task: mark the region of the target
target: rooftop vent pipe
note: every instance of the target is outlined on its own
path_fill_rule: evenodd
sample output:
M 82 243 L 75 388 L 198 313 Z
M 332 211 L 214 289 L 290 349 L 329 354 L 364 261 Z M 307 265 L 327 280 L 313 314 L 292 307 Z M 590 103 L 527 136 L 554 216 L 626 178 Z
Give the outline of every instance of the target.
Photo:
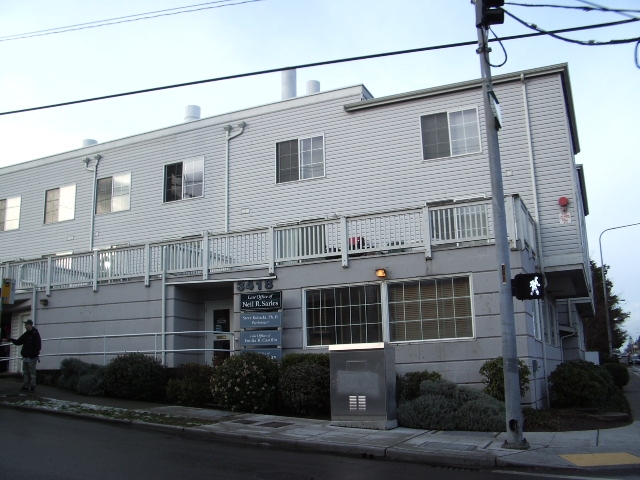
M 87 147 L 98 144 L 97 140 L 91 139 L 83 139 L 82 144 L 82 148 Z
M 296 69 L 291 69 L 282 71 L 281 82 L 282 100 L 286 100 L 297 96 L 296 89 Z
M 200 119 L 201 111 L 200 107 L 196 105 L 187 105 L 185 110 L 185 114 L 184 121 L 185 123 L 193 121 L 198 120 Z
M 320 91 L 320 82 L 316 80 L 308 80 L 306 86 L 306 94 L 309 95 L 313 94 L 321 92 Z

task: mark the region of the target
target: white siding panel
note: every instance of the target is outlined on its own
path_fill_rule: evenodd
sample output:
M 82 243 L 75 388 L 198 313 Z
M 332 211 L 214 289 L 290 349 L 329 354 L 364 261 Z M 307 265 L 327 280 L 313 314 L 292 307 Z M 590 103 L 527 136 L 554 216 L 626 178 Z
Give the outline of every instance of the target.
M 245 131 L 229 143 L 229 215 L 231 231 L 260 228 L 283 222 L 419 207 L 430 201 L 490 195 L 491 191 L 480 87 L 350 112 L 346 112 L 343 105 L 360 99 L 347 90 L 350 96 L 324 95 L 271 107 L 248 109 L 220 119 L 207 119 L 103 146 L 98 178 L 131 171 L 131 210 L 95 216 L 95 247 L 146 242 L 212 232 L 223 233 L 225 225 L 225 124 L 234 126 L 232 134 L 239 132 L 237 122 L 246 121 Z M 20 230 L 0 233 L 3 245 L 3 259 L 35 257 L 44 254 L 73 250 L 82 251 L 89 247 L 93 174 L 85 169 L 80 152 L 53 163 L 0 175 L 0 198 L 22 193 Z M 551 74 L 526 80 L 540 218 L 546 255 L 580 246 L 578 224 L 559 225 L 558 190 L 571 199 L 570 209 L 575 209 L 573 160 L 560 77 Z M 499 134 L 505 194 L 520 194 L 531 213 L 535 211 L 522 83 L 497 84 L 496 91 L 502 107 L 504 124 Z M 421 150 L 420 115 L 472 107 L 479 109 L 481 153 L 424 161 Z M 325 177 L 280 184 L 275 184 L 275 150 L 276 142 L 324 134 L 325 148 Z M 203 156 L 205 168 L 204 196 L 165 204 L 163 200 L 164 165 Z M 76 182 L 76 219 L 58 224 L 43 225 L 45 189 Z

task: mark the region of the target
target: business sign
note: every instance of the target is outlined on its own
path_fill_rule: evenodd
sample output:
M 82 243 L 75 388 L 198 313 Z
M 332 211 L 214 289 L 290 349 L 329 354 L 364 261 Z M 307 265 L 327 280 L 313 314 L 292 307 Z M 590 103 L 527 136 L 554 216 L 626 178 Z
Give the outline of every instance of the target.
M 269 330 L 267 331 L 244 331 L 240 332 L 240 340 L 241 346 L 253 346 L 276 345 L 281 345 L 282 341 L 282 332 L 279 330 Z
M 271 349 L 243 349 L 242 352 L 245 353 L 257 353 L 265 355 L 274 360 L 278 361 L 282 360 L 282 348 L 273 348 Z
M 282 326 L 282 312 L 257 312 L 253 313 L 241 313 L 240 320 L 240 328 L 274 328 Z
M 278 310 L 282 308 L 282 291 L 272 291 L 274 292 L 254 293 L 242 293 L 240 296 L 240 308 L 242 311 L 247 310 Z

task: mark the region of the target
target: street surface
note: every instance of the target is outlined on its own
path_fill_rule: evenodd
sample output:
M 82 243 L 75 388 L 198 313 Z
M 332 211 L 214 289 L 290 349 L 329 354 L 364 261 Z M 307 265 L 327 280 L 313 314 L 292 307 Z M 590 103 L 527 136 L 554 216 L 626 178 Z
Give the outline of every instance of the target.
M 211 478 L 223 480 L 386 480 L 398 478 L 441 480 L 514 480 L 566 478 L 589 478 L 586 474 L 572 477 L 565 475 L 555 476 L 546 471 L 537 474 L 509 471 L 474 471 L 430 467 L 426 465 L 267 449 L 224 444 L 184 437 L 164 431 L 147 431 L 120 425 L 0 407 L 0 424 L 2 428 L 2 443 L 0 447 L 0 479 L 15 480 L 59 480 L 144 479 Z M 638 479 L 640 476 L 615 476 L 600 470 L 590 478 L 614 478 Z

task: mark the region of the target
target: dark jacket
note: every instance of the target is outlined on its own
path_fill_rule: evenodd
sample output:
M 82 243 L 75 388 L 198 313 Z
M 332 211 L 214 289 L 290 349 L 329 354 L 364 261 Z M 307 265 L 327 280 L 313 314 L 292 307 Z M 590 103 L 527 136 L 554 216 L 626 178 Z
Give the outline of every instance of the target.
M 15 345 L 22 345 L 21 354 L 23 358 L 34 358 L 38 357 L 41 349 L 41 338 L 37 329 L 34 326 L 30 331 L 26 331 L 17 339 L 9 339 Z

